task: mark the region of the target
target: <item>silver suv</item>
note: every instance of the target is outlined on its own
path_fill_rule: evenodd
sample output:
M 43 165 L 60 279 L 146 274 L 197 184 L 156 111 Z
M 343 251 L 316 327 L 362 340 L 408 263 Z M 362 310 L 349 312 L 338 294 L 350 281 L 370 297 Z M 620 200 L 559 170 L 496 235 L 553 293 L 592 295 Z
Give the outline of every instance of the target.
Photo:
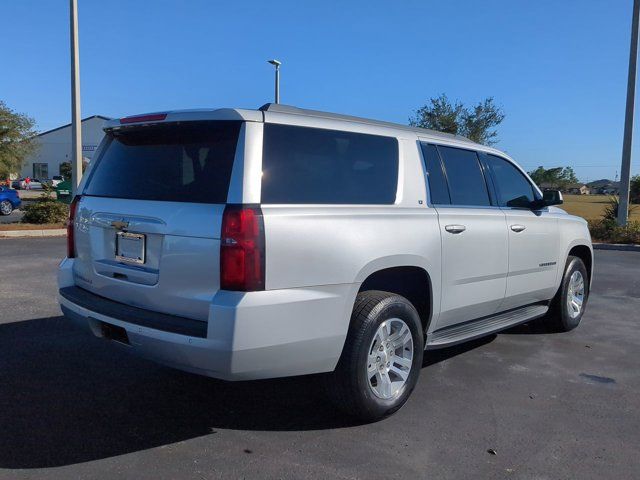
M 177 368 L 226 380 L 245 380 L 320 373 L 331 375 L 329 392 L 340 408 L 367 420 L 378 419 L 403 406 L 417 382 L 425 350 L 449 346 L 539 318 L 554 330 L 567 331 L 577 327 L 586 307 L 593 266 L 592 246 L 586 222 L 554 206 L 563 202 L 559 192 L 541 192 L 522 169 L 503 153 L 457 136 L 376 121 L 270 104 L 258 110 L 231 109 L 176 111 L 123 118 L 107 123 L 105 136 L 71 206 L 67 257 L 59 265 L 59 302 L 67 317 L 139 354 Z

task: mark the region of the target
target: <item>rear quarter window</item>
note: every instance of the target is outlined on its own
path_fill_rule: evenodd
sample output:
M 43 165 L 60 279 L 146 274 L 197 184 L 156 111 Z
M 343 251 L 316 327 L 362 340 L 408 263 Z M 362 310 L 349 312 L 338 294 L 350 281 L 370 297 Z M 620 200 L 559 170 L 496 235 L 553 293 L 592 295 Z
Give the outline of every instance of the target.
M 394 204 L 396 197 L 398 174 L 398 143 L 395 138 L 382 136 L 332 130 L 274 124 L 265 124 L 264 131 L 262 185 L 262 203 L 273 204 Z
M 83 195 L 130 199 L 201 203 L 226 203 L 229 185 L 241 122 L 210 121 L 159 124 L 124 128 L 120 131 L 108 133 L 107 142 L 88 180 Z

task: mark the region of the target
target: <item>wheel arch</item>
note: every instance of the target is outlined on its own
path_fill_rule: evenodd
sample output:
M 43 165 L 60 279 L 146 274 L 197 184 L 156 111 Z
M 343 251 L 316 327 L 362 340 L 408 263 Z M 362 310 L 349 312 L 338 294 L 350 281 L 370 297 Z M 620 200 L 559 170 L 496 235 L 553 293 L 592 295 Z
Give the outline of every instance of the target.
M 591 282 L 592 277 L 593 261 L 593 254 L 591 249 L 588 245 L 579 244 L 572 247 L 568 252 L 567 256 L 574 256 L 580 258 L 583 262 L 587 270 L 589 285 Z
M 394 265 L 370 272 L 362 281 L 358 293 L 371 290 L 380 290 L 401 295 L 411 302 L 418 312 L 424 332 L 426 332 L 433 316 L 433 286 L 431 277 L 428 272 L 423 266 L 411 265 Z

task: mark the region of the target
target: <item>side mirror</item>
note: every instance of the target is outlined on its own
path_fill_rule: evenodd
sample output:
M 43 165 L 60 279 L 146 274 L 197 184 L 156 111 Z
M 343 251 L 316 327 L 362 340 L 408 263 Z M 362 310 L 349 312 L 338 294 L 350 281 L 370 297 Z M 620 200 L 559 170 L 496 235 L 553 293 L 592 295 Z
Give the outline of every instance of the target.
M 543 201 L 545 206 L 550 206 L 563 204 L 563 198 L 562 193 L 558 190 L 545 190 L 543 193 Z
M 563 203 L 563 197 L 561 192 L 557 190 L 545 190 L 543 193 L 543 198 L 532 202 L 531 207 L 534 210 L 540 209 L 546 207 L 555 205 L 559 205 Z

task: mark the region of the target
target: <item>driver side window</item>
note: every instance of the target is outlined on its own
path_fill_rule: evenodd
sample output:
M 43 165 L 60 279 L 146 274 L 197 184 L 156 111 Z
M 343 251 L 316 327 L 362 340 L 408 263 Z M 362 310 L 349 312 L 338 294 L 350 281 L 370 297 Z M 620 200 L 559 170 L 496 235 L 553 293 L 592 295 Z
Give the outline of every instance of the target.
M 531 204 L 536 198 L 535 193 L 531 184 L 527 179 L 516 167 L 506 160 L 493 155 L 487 155 L 487 159 L 493 174 L 496 185 L 499 206 L 503 207 L 520 208 L 529 208 Z

